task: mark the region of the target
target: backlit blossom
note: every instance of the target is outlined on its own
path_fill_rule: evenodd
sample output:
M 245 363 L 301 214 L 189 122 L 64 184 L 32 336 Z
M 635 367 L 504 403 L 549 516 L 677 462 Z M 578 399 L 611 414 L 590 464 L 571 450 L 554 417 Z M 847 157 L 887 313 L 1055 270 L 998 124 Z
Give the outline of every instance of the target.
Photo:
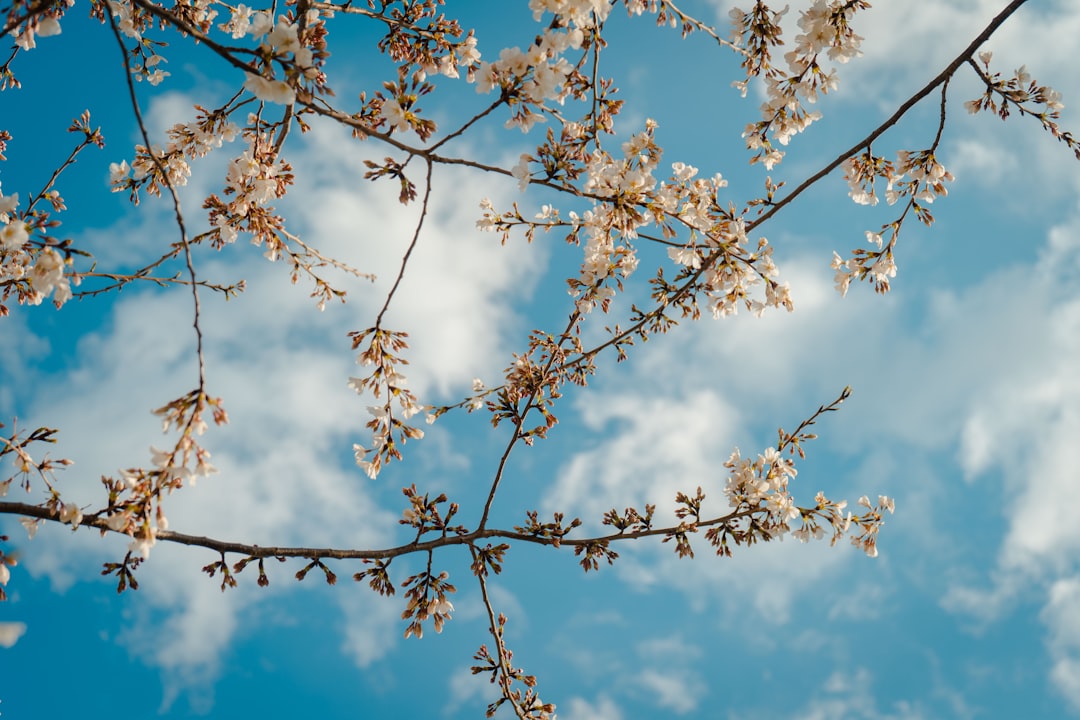
M 696 248 L 688 247 L 674 247 L 668 249 L 668 254 L 671 259 L 680 264 L 697 270 L 701 265 L 701 256 Z
M 110 177 L 110 183 L 114 192 L 122 189 L 121 185 L 126 181 L 131 170 L 128 161 L 124 160 L 120 163 L 110 163 L 109 167 Z
M 33 289 L 41 297 L 46 297 L 55 290 L 57 291 L 56 300 L 62 302 L 70 298 L 69 283 L 63 272 L 65 263 L 60 254 L 52 248 L 45 248 L 38 254 L 34 265 L 30 272 L 30 282 Z
M 289 106 L 295 102 L 296 96 L 294 88 L 283 81 L 268 79 L 260 75 L 246 73 L 244 87 L 258 98 L 265 101 Z
M 42 16 L 34 22 L 28 21 L 22 32 L 15 38 L 15 44 L 22 49 L 27 51 L 36 47 L 35 36 L 45 37 L 57 35 L 61 33 L 61 28 L 60 24 L 56 18 L 51 16 Z
M 530 157 L 526 154 L 522 154 L 519 158 L 519 162 L 512 167 L 511 173 L 518 181 L 519 190 L 524 191 L 530 183 L 531 174 L 529 168 Z
M 771 515 L 779 522 L 784 523 L 799 516 L 799 510 L 795 507 L 794 502 L 791 496 L 785 492 L 775 492 L 769 495 L 767 502 L 767 506 Z
M 6 222 L 10 220 L 10 215 L 13 214 L 19 203 L 19 194 L 15 193 L 11 195 L 6 196 L 0 193 L 0 221 Z
M 230 20 L 226 23 L 219 25 L 219 29 L 231 33 L 233 39 L 238 39 L 243 37 L 248 31 L 251 25 L 252 9 L 241 3 L 233 10 Z
M 381 111 L 381 115 L 393 129 L 400 131 L 407 131 L 412 129 L 404 110 L 396 99 L 391 97 L 386 99 L 382 104 Z
M 29 539 L 33 539 L 40 525 L 43 521 L 38 518 L 22 517 L 19 521 L 23 526 L 27 533 Z
M 131 12 L 131 8 L 129 4 L 112 0 L 108 0 L 108 5 L 114 17 L 117 18 L 117 26 L 122 34 L 137 41 L 141 41 L 141 34 L 136 27 Z
M 126 527 L 131 517 L 129 513 L 116 513 L 106 518 L 106 525 L 112 530 L 119 532 L 123 531 Z
M 294 53 L 300 50 L 301 46 L 298 39 L 297 28 L 295 24 L 291 24 L 283 20 L 279 20 L 267 37 L 265 42 L 276 51 L 280 53 Z
M 156 66 L 166 60 L 161 56 L 156 54 L 146 59 L 144 66 L 147 70 L 155 68 L 145 76 L 150 85 L 156 86 L 160 84 L 166 77 L 172 74 Z M 136 78 L 141 79 L 141 75 Z
M 12 251 L 20 249 L 29 239 L 29 235 L 27 231 L 26 224 L 20 220 L 14 220 L 4 225 L 0 230 L 0 250 L 7 251 Z
M 55 17 L 46 16 L 39 20 L 37 28 L 37 36 L 44 37 L 57 35 L 62 33 L 60 24 Z
M 267 34 L 273 29 L 274 24 L 271 16 L 263 12 L 258 12 L 250 15 L 248 32 L 252 37 L 257 38 Z
M 64 503 L 61 508 L 59 515 L 60 521 L 64 523 L 69 523 L 74 527 L 78 526 L 81 522 L 83 518 L 81 510 L 75 503 Z
M 152 533 L 148 536 L 144 536 L 137 538 L 130 543 L 128 547 L 129 551 L 139 555 L 145 560 L 149 557 L 151 548 L 156 544 L 156 538 Z
M 371 479 L 376 479 L 380 469 L 378 465 L 366 459 L 369 450 L 358 444 L 354 444 L 353 447 L 355 462 L 365 473 Z

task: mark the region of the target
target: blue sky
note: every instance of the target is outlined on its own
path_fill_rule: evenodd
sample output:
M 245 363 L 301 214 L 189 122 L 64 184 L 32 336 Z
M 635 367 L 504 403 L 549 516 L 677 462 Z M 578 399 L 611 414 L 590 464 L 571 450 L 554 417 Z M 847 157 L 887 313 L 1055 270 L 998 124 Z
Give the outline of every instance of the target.
M 568 391 L 550 439 L 516 452 L 492 522 L 520 525 L 526 508 L 578 516 L 595 528 L 603 511 L 651 502 L 670 513 L 675 492 L 703 485 L 719 503 L 731 447 L 755 455 L 850 384 L 852 399 L 822 421 L 792 489 L 798 499 L 886 494 L 897 499 L 873 560 L 849 545 L 784 541 L 715 559 L 702 544 L 695 561 L 677 560 L 667 544 L 624 546 L 617 564 L 584 576 L 570 552 L 515 546 L 494 586 L 494 604 L 510 618 L 506 641 L 562 719 L 616 720 L 663 717 L 753 719 L 1068 717 L 1080 715 L 1080 549 L 1078 447 L 1080 428 L 1080 166 L 1032 121 L 967 115 L 960 103 L 979 94 L 972 75 L 963 71 L 950 89 L 950 117 L 938 157 L 957 179 L 934 205 L 935 228 L 904 227 L 892 292 L 883 298 L 858 284 L 843 299 L 833 290 L 832 254 L 863 245 L 863 233 L 893 219 L 890 208 L 855 206 L 837 172 L 761 228 L 793 293 L 795 312 L 691 322 L 634 350 L 628 363 L 606 361 L 587 388 Z M 85 718 L 132 717 L 482 717 L 493 688 L 466 669 L 485 636 L 485 616 L 465 551 L 447 550 L 436 558 L 457 586 L 454 617 L 442 634 L 404 641 L 401 598 L 385 601 L 347 578 L 361 568 L 340 562 L 338 587 L 291 579 L 299 564 L 273 565 L 266 590 L 247 577 L 226 594 L 199 572 L 212 553 L 159 543 L 140 572 L 140 590 L 119 595 L 99 567 L 123 554 L 125 541 L 54 524 L 29 541 L 16 518 L 0 516 L 0 528 L 20 554 L 0 621 L 26 625 L 15 645 L 0 649 L 0 709 L 6 718 L 49 717 L 76 709 Z M 170 526 L 183 532 L 265 544 L 370 548 L 399 544 L 403 484 L 451 496 L 475 523 L 506 435 L 482 413 L 441 418 L 398 464 L 371 481 L 352 462 L 351 443 L 364 441 L 365 402 L 345 386 L 356 367 L 346 332 L 367 327 L 381 305 L 416 218 L 389 186 L 362 181 L 363 159 L 387 154 L 323 123 L 285 146 L 300 181 L 284 204 L 292 229 L 327 252 L 379 277 L 375 283 L 343 279 L 351 302 L 317 311 L 304 286 L 244 242 L 195 257 L 204 278 L 247 280 L 247 292 L 234 300 L 203 296 L 209 391 L 224 398 L 232 423 L 205 436 L 220 473 L 169 498 Z M 0 421 L 61 429 L 54 455 L 76 460 L 59 480 L 66 497 L 100 505 L 97 477 L 143 462 L 162 436 L 151 410 L 192 387 L 195 377 L 188 291 L 130 287 L 120 294 L 53 307 L 17 308 L 0 322 Z M 452 402 L 469 393 L 474 376 L 492 385 L 534 327 L 559 328 L 571 306 L 563 278 L 576 274 L 581 252 L 554 234 L 506 243 L 475 230 L 481 197 L 534 212 L 553 197 L 489 175 L 439 168 L 431 216 L 389 322 L 411 334 L 410 385 L 424 402 Z M 148 200 L 135 211 L 108 189 L 108 163 L 130 158 L 136 137 L 114 40 L 77 2 L 58 37 L 46 37 L 13 65 L 25 88 L 0 94 L 0 125 L 14 135 L 0 173 L 4 193 L 35 191 L 68 150 L 67 124 L 86 107 L 106 134 L 107 148 L 88 151 L 58 185 L 68 205 L 61 229 L 108 267 L 136 267 L 174 237 L 167 204 Z M 739 134 L 758 114 L 760 95 L 739 99 L 737 62 L 702 35 L 689 38 L 614 11 L 604 63 L 628 104 L 616 127 L 624 138 L 654 118 L 665 164 L 681 160 L 730 179 L 726 193 L 736 204 L 758 194 L 766 173 L 748 162 Z M 795 185 L 875 126 L 976 35 L 1003 1 L 882 2 L 857 23 L 865 56 L 840 68 L 840 89 L 818 103 L 824 118 L 795 140 L 772 176 Z M 1025 63 L 1034 77 L 1064 93 L 1064 128 L 1076 128 L 1080 92 L 1070 39 L 1080 36 L 1080 8 L 1064 1 L 1023 7 L 987 46 L 1003 74 Z M 175 41 L 166 53 L 171 76 L 158 87 L 138 86 L 151 133 L 194 118 L 192 105 L 223 101 L 243 83 L 242 75 Z M 341 16 L 331 26 L 330 82 L 342 103 L 378 88 L 388 65 L 369 51 L 372 30 Z M 525 3 L 453 3 L 487 60 L 507 46 L 528 44 L 537 30 Z M 541 137 L 504 129 L 498 116 L 453 146 L 455 151 L 509 167 Z M 928 99 L 874 146 L 892 151 L 928 147 L 937 126 L 937 97 Z M 219 188 L 231 145 L 199 162 L 181 196 L 192 222 L 205 222 L 200 199 Z M 423 106 L 447 124 L 484 106 L 471 87 L 444 80 Z M 725 27 L 729 2 L 696 2 L 683 9 Z M 650 260 L 670 263 L 646 247 L 629 297 L 645 298 Z M 402 559 L 400 580 L 420 560 Z

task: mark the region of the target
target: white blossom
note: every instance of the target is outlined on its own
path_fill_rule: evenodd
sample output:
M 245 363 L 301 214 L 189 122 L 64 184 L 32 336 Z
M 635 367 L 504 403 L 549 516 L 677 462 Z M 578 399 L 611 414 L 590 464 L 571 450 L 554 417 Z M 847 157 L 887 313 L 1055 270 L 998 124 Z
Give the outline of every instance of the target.
M 292 87 L 283 81 L 268 79 L 260 75 L 246 73 L 245 88 L 261 100 L 289 106 L 294 103 L 296 98 L 295 91 Z
M 73 527 L 77 527 L 81 523 L 83 516 L 80 508 L 75 503 L 64 503 L 61 507 L 59 518 L 62 523 L 70 523 Z
M 7 251 L 14 251 L 20 249 L 29 240 L 29 236 L 26 224 L 20 220 L 14 220 L 5 224 L 0 230 L 0 250 Z
M 380 112 L 381 115 L 393 129 L 404 132 L 410 130 L 411 126 L 406 115 L 405 111 L 398 102 L 396 98 L 391 97 L 383 101 Z

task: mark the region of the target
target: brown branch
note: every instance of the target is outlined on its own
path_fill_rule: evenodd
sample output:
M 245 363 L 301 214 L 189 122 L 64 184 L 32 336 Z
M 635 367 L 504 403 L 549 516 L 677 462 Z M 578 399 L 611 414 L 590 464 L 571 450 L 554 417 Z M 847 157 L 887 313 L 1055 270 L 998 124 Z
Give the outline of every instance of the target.
M 426 541 L 417 540 L 407 544 L 381 549 L 318 548 L 248 544 L 166 530 L 157 530 L 154 535 L 157 540 L 188 546 L 205 548 L 218 553 L 232 553 L 254 558 L 347 559 L 372 560 L 387 559 L 415 553 L 425 553 L 444 547 L 470 545 L 482 540 L 496 538 L 530 543 L 542 546 L 559 547 L 564 546 L 573 547 L 639 539 L 671 534 L 680 528 L 676 526 L 627 532 L 619 532 L 601 536 L 574 539 L 544 537 L 516 531 L 490 528 L 476 530 L 462 534 L 450 534 Z M 16 502 L 0 501 L 0 515 L 21 515 L 61 524 L 59 512 L 42 506 Z M 759 507 L 734 511 L 725 515 L 697 522 L 695 527 L 702 528 L 725 524 L 766 510 Z M 106 520 L 101 514 L 84 515 L 79 525 L 129 537 L 125 533 L 114 531 L 108 527 Z

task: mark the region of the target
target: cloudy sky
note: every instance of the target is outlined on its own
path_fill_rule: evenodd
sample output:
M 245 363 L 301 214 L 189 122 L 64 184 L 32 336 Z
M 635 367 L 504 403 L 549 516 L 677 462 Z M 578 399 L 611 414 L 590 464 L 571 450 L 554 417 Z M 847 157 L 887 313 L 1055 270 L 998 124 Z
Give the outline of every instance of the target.
M 873 560 L 851 546 L 786 540 L 716 559 L 702 546 L 695 560 L 679 560 L 659 542 L 619 548 L 621 560 L 586 577 L 569 552 L 515 546 L 492 585 L 493 605 L 508 616 L 507 643 L 562 718 L 608 720 L 659 718 L 967 718 L 1080 716 L 1080 404 L 1080 164 L 1033 121 L 967 115 L 961 103 L 980 94 L 973 74 L 961 71 L 950 88 L 949 120 L 938 156 L 957 179 L 934 205 L 935 228 L 904 227 L 892 292 L 883 297 L 858 284 L 843 298 L 833 289 L 832 252 L 848 253 L 892 216 L 889 206 L 855 206 L 836 172 L 763 226 L 796 312 L 699 320 L 634 349 L 626 364 L 604 359 L 594 382 L 563 397 L 551 438 L 514 454 L 492 522 L 520 525 L 528 508 L 580 517 L 595 529 L 604 510 L 651 503 L 670 513 L 675 493 L 702 486 L 721 507 L 725 461 L 734 446 L 753 456 L 850 384 L 854 395 L 824 420 L 792 487 L 797 499 L 888 495 L 897 499 Z M 485 635 L 486 617 L 465 551 L 453 548 L 435 556 L 457 587 L 454 617 L 441 635 L 405 640 L 401 598 L 386 600 L 347 579 L 361 567 L 338 564 L 339 586 L 291 579 L 298 566 L 272 564 L 268 589 L 248 577 L 224 595 L 199 569 L 216 558 L 208 551 L 158 544 L 140 573 L 140 590 L 117 595 L 100 564 L 123 556 L 124 540 L 58 526 L 43 527 L 31 542 L 16 517 L 1 517 L 0 527 L 20 556 L 0 609 L 0 709 L 6 717 L 237 717 L 481 718 L 494 688 L 467 670 Z M 375 549 L 403 543 L 401 486 L 450 495 L 475 524 L 507 435 L 483 414 L 444 417 L 374 482 L 352 463 L 352 443 L 365 441 L 366 402 L 345 386 L 356 365 L 346 333 L 368 327 L 385 298 L 416 221 L 416 208 L 399 206 L 394 186 L 363 182 L 364 160 L 387 154 L 326 123 L 285 146 L 300 180 L 284 204 L 292 229 L 324 252 L 377 276 L 376 282 L 340 277 L 350 302 L 318 312 L 305 287 L 246 243 L 196 254 L 201 276 L 224 283 L 244 277 L 248 289 L 234 301 L 203 295 L 209 391 L 224 398 L 232 421 L 204 438 L 220 473 L 169 498 L 170 526 L 182 532 L 261 544 Z M 0 322 L 0 422 L 60 429 L 55 455 L 76 461 L 59 479 L 64 496 L 97 507 L 101 475 L 149 462 L 149 446 L 164 442 L 152 410 L 195 385 L 190 293 L 181 288 L 129 287 L 119 294 L 54 307 L 18 308 Z M 582 258 L 555 233 L 506 242 L 476 230 L 481 198 L 531 214 L 555 200 L 563 211 L 588 209 L 483 173 L 436 168 L 430 217 L 389 315 L 389 326 L 410 332 L 409 383 L 424 403 L 453 403 L 471 392 L 473 377 L 494 385 L 534 327 L 558 332 L 572 306 L 564 285 Z M 135 268 L 176 236 L 167 204 L 148 200 L 135 210 L 108 189 L 108 163 L 130 158 L 136 134 L 115 42 L 78 1 L 57 37 L 46 37 L 12 66 L 25 87 L 0 93 L 0 125 L 13 134 L 0 177 L 4 194 L 35 192 L 70 149 L 67 124 L 86 107 L 106 134 L 105 150 L 89 150 L 58 184 L 68 206 L 61 229 L 106 267 Z M 615 10 L 602 65 L 628 103 L 616 126 L 623 138 L 654 118 L 665 164 L 681 161 L 730 179 L 724 200 L 742 203 L 759 194 L 766 172 L 749 164 L 739 133 L 758 116 L 759 92 L 739 98 L 737 59 L 700 34 L 688 38 Z M 1005 0 L 879 1 L 856 22 L 865 56 L 840 68 L 840 88 L 818 103 L 824 118 L 793 142 L 772 177 L 796 185 L 876 126 L 976 36 Z M 1021 67 L 1064 94 L 1063 127 L 1080 129 L 1080 90 L 1070 38 L 1080 37 L 1080 6 L 1063 0 L 1024 6 L 988 44 L 996 71 Z M 229 98 L 244 78 L 173 37 L 165 83 L 138 87 L 153 134 Z M 371 49 L 376 30 L 344 15 L 331 22 L 329 79 L 344 107 L 391 76 Z M 506 46 L 526 46 L 539 29 L 523 0 L 492 11 L 490 3 L 451 2 L 489 60 Z M 493 116 L 454 144 L 454 153 L 509 167 L 540 141 L 542 126 L 527 136 Z M 874 144 L 877 151 L 927 148 L 938 126 L 935 95 Z M 205 222 L 200 199 L 219 188 L 231 145 L 200 162 L 182 195 L 192 223 Z M 444 81 L 423 105 L 448 126 L 485 105 L 469 86 Z M 683 7 L 726 31 L 727 1 Z M 672 263 L 653 251 L 627 288 L 630 298 L 647 298 L 648 261 Z M 399 580 L 419 568 L 419 559 L 402 559 Z

